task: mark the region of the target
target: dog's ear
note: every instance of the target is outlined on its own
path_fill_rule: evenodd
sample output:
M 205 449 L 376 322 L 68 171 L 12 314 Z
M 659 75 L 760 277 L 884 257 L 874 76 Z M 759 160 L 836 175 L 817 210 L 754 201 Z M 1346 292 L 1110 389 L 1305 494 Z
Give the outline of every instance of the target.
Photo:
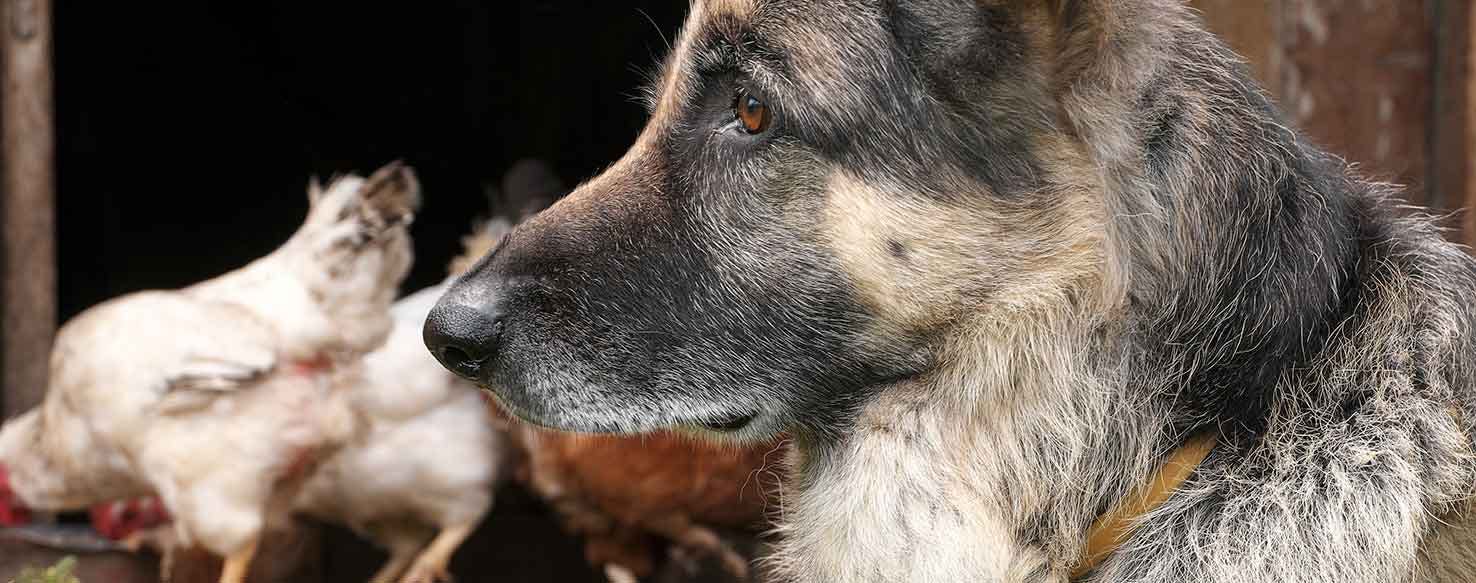
M 1085 0 L 1043 0 L 1050 10 L 1051 14 L 1058 19 L 1064 19 L 1073 11 L 1080 9 L 1086 2 Z
M 1115 32 L 1113 0 L 1039 0 L 1045 2 L 1054 32 L 1055 43 L 1057 52 L 1055 57 L 1056 81 L 1061 88 L 1071 85 L 1081 73 L 1095 66 L 1110 48 L 1112 36 Z
M 893 34 L 905 54 L 921 68 L 942 70 L 950 77 L 971 68 L 1006 63 L 1009 55 L 1045 50 L 1052 53 L 1043 57 L 1056 69 L 1056 78 L 1065 85 L 1096 63 L 1105 52 L 1111 50 L 1111 41 L 1118 28 L 1113 22 L 1126 7 L 1116 5 L 1122 0 L 887 0 L 884 5 Z
M 1007 46 L 1011 39 L 991 29 L 1006 20 L 1000 16 L 1017 9 L 1018 0 L 886 0 L 883 5 L 890 31 L 901 52 L 914 67 L 938 80 L 960 77 L 976 77 L 968 73 L 985 73 L 998 60 L 997 54 L 1019 53 L 1018 47 Z

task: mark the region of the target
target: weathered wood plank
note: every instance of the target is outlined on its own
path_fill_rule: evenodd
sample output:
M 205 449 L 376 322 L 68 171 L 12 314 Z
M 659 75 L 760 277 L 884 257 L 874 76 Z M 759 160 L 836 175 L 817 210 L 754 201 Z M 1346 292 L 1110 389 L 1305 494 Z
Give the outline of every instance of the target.
M 12 414 L 38 404 L 45 389 L 49 352 L 56 325 L 56 294 L 54 182 L 54 145 L 51 53 L 51 0 L 4 0 L 0 5 L 0 57 L 5 62 L 0 80 L 0 126 L 3 137 L 3 187 L 0 193 L 0 305 L 0 383 L 5 411 Z
M 1470 1 L 1435 1 L 1431 9 L 1436 10 L 1432 42 L 1433 69 L 1432 86 L 1433 92 L 1429 124 L 1430 146 L 1427 190 L 1429 194 L 1428 203 L 1438 211 L 1449 212 L 1470 204 L 1469 198 L 1476 183 L 1471 177 L 1474 148 L 1472 124 L 1476 119 L 1472 114 L 1471 67 L 1472 42 L 1470 20 L 1473 14 Z M 1457 231 L 1447 235 L 1467 243 L 1472 241 L 1470 234 Z
M 1466 3 L 1417 0 L 1390 2 L 1359 0 L 1193 0 L 1192 5 L 1203 13 L 1208 26 L 1248 60 L 1258 77 L 1286 111 L 1293 123 L 1321 145 L 1359 165 L 1368 176 L 1412 185 L 1411 199 L 1440 206 L 1442 177 L 1451 165 L 1466 166 L 1432 151 L 1432 129 L 1437 118 L 1436 82 L 1452 74 L 1447 68 L 1460 65 L 1435 56 L 1437 34 L 1462 35 L 1433 16 L 1437 5 L 1462 5 Z
M 1376 2 L 1361 0 L 1285 0 L 1279 16 L 1284 53 L 1279 67 L 1281 100 L 1295 122 L 1322 145 L 1360 165 L 1365 174 L 1414 186 L 1409 195 L 1416 202 L 1438 202 L 1422 196 L 1427 185 L 1434 67 L 1432 51 L 1435 26 L 1431 17 L 1431 0 Z
M 1463 206 L 1461 238 L 1466 245 L 1476 246 L 1476 37 L 1476 10 L 1467 2 L 1446 2 L 1456 8 L 1441 16 L 1457 21 L 1458 31 L 1451 34 L 1457 38 L 1446 45 L 1454 63 L 1447 65 L 1446 83 L 1454 97 L 1447 96 L 1450 110 L 1461 118 L 1457 121 L 1441 120 L 1453 124 L 1439 143 L 1441 148 L 1449 147 L 1453 150 L 1446 161 L 1442 176 L 1451 176 L 1445 190 L 1452 201 L 1449 207 Z

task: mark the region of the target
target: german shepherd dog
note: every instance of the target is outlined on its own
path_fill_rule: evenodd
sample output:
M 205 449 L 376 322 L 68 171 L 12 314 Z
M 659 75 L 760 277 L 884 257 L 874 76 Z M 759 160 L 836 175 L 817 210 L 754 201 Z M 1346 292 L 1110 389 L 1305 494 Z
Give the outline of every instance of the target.
M 777 580 L 830 583 L 918 581 L 1351 582 L 1476 579 L 1470 548 L 1449 539 L 1476 481 L 1471 439 L 1476 410 L 1476 262 L 1441 237 L 1432 220 L 1397 206 L 1397 188 L 1368 181 L 1297 133 L 1248 74 L 1245 65 L 1176 0 L 697 0 L 651 94 L 649 124 L 618 163 L 515 231 L 444 296 L 426 324 L 427 345 L 449 368 L 489 386 L 505 409 L 533 424 L 569 431 L 631 433 L 673 428 L 740 441 L 791 433 L 796 443 L 769 573 Z M 1115 511 L 1122 524 L 1104 557 L 1090 557 L 1094 529 Z M 1190 470 L 1180 479 L 1164 477 L 1173 458 Z M 1207 454 L 1183 455 L 1194 443 L 1208 443 Z

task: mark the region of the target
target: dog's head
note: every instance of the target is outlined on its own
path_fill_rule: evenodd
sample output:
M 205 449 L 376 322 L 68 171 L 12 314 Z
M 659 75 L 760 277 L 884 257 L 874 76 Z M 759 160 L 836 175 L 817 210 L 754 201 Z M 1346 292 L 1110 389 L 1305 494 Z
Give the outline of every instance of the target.
M 512 413 L 537 424 L 575 431 L 632 432 L 684 427 L 758 439 L 787 427 L 815 431 L 833 430 L 876 388 L 931 370 L 947 355 L 941 342 L 964 320 L 1015 320 L 1079 301 L 1103 272 L 1103 204 L 1090 187 L 1090 165 L 1059 119 L 1058 80 L 1063 61 L 1058 37 L 1075 10 L 1058 0 L 698 0 L 652 92 L 650 122 L 618 163 L 512 233 L 447 292 L 426 324 L 427 345 L 448 368 L 486 384 Z

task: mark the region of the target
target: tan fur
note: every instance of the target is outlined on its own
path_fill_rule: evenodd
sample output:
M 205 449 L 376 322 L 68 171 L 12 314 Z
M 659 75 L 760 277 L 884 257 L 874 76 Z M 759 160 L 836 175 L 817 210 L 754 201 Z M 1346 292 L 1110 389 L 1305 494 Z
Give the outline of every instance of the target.
M 706 4 L 705 10 L 694 10 L 694 12 L 704 12 L 715 15 L 743 17 L 754 11 L 755 5 L 754 0 L 704 0 Z
M 941 202 L 926 195 L 889 193 L 839 172 L 829 179 L 824 225 L 831 244 L 873 312 L 884 315 L 893 333 L 936 330 L 965 317 L 1010 320 L 1054 304 L 1099 282 L 1105 267 L 1103 204 L 1086 189 L 1066 194 L 1055 209 L 1005 210 L 985 196 L 957 196 L 955 202 Z M 1006 230 L 1032 232 L 1036 237 L 1022 245 L 1008 244 L 1019 239 L 1002 233 Z M 960 189 L 979 189 L 977 185 L 960 182 Z M 1063 164 L 1060 172 L 1079 171 Z M 981 262 L 996 267 L 980 271 Z

